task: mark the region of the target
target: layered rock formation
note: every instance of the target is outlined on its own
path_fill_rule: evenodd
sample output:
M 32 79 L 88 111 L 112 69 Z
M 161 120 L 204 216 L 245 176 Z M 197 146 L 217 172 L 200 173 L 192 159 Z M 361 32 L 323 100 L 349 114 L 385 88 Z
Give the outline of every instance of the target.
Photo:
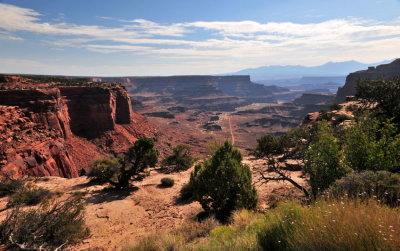
M 112 87 L 66 87 L 62 86 L 56 88 L 29 90 L 0 90 L 0 173 L 13 175 L 19 177 L 27 175 L 40 176 L 51 175 L 65 177 L 76 177 L 85 170 L 93 159 L 106 155 L 110 151 L 122 151 L 131 145 L 137 138 L 145 136 L 154 138 L 155 132 L 142 116 L 134 113 L 131 108 L 131 102 L 127 92 L 123 87 L 116 85 Z
M 129 92 L 137 98 L 143 100 L 144 98 L 158 100 L 162 98 L 167 102 L 173 97 L 176 102 L 192 106 L 193 98 L 197 98 L 199 102 L 203 101 L 211 107 L 208 110 L 218 110 L 218 106 L 222 108 L 219 110 L 231 110 L 236 107 L 255 102 L 259 102 L 268 103 L 275 102 L 274 93 L 288 91 L 287 89 L 274 86 L 267 86 L 255 83 L 250 80 L 250 76 L 181 76 L 159 77 L 143 77 L 99 78 L 93 78 L 92 81 L 114 81 L 123 83 L 127 88 Z M 207 106 L 202 105 L 206 110 Z
M 400 59 L 398 59 L 389 64 L 385 64 L 374 67 L 369 67 L 367 70 L 359 71 L 352 73 L 347 76 L 345 85 L 341 88 L 339 88 L 334 102 L 339 103 L 346 101 L 346 96 L 353 96 L 356 94 L 356 90 L 357 82 L 361 80 L 366 80 L 370 79 L 371 80 L 388 79 L 400 76 Z

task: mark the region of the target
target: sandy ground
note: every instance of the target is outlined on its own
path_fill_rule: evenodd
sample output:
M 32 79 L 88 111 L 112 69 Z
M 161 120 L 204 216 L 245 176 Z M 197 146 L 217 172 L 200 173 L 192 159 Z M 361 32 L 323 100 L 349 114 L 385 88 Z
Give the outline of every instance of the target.
M 201 206 L 196 202 L 185 204 L 176 203 L 182 185 L 188 182 L 191 169 L 185 172 L 166 174 L 153 170 L 150 175 L 141 182 L 135 183 L 136 188 L 124 191 L 109 190 L 106 185 L 91 185 L 86 177 L 67 179 L 56 177 L 50 177 L 37 182 L 37 185 L 47 188 L 53 191 L 63 191 L 65 197 L 77 192 L 87 192 L 86 198 L 87 202 L 85 221 L 91 232 L 91 236 L 80 244 L 70 247 L 69 250 L 119 250 L 133 244 L 145 235 L 161 231 L 168 231 L 180 225 L 187 220 L 193 220 L 201 210 Z M 270 183 L 266 184 L 256 183 L 256 187 L 259 193 L 260 209 L 268 209 L 269 194 L 276 194 L 284 196 L 297 196 L 302 195 L 289 184 L 283 183 Z M 175 185 L 170 188 L 160 188 L 160 180 L 163 176 L 175 179 Z M 245 157 L 244 162 L 254 168 L 262 166 L 264 162 Z M 292 178 L 299 182 L 304 183 L 301 177 L 301 172 L 292 172 Z M 0 198 L 0 208 L 5 208 L 7 198 Z M 10 210 L 0 212 L 1 221 Z M 253 176 L 255 182 L 259 175 L 254 171 Z

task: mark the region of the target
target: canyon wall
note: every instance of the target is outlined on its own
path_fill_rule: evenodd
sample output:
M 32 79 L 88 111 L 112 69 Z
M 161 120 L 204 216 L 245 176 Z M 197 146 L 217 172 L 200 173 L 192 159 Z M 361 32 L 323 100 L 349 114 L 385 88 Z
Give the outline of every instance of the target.
M 354 96 L 356 93 L 356 88 L 358 80 L 366 80 L 370 79 L 371 80 L 388 79 L 400 76 L 400 59 L 398 59 L 389 64 L 385 64 L 374 67 L 369 67 L 367 70 L 359 71 L 352 73 L 347 76 L 345 85 L 341 88 L 339 88 L 334 102 L 339 103 L 346 101 L 346 96 Z
M 272 94 L 275 93 L 287 91 L 287 89 L 274 86 L 267 86 L 255 83 L 250 80 L 250 76 L 246 75 L 225 76 L 190 75 L 186 76 L 151 77 L 118 77 L 106 78 L 93 78 L 92 81 L 102 81 L 106 82 L 113 81 L 123 83 L 131 94 L 146 93 L 154 93 L 160 95 L 166 95 L 194 97 L 215 96 L 228 96 L 241 98 L 249 102 L 276 102 Z
M 142 116 L 134 113 L 131 108 L 131 102 L 127 91 L 120 86 L 110 88 L 94 87 L 61 87 L 45 89 L 5 90 L 0 91 L 0 174 L 20 177 L 28 175 L 37 176 L 47 176 L 76 177 L 83 173 L 93 159 L 106 155 L 111 151 L 121 151 L 130 146 L 137 138 L 145 136 L 154 137 L 155 131 Z

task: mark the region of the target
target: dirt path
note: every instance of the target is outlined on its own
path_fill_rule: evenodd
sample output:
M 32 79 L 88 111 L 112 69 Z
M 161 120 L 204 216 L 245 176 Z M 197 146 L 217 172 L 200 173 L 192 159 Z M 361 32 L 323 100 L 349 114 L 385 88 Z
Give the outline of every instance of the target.
M 231 118 L 231 117 L 228 113 L 227 117 L 228 115 L 229 128 L 231 136 L 231 142 L 234 147 L 235 141 L 235 139 L 234 134 L 232 129 Z

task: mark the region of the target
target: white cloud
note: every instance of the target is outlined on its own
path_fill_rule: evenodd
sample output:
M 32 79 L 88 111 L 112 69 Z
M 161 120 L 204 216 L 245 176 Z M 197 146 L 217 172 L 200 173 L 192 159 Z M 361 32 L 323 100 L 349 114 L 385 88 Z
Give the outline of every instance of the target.
M 15 36 L 11 34 L 8 32 L 4 32 L 0 31 L 0 40 L 8 40 L 17 41 L 21 41 L 24 39 L 18 36 Z
M 400 51 L 400 17 L 392 22 L 381 22 L 350 17 L 345 19 L 334 19 L 316 23 L 270 22 L 264 23 L 248 20 L 235 22 L 203 21 L 182 23 L 162 24 L 142 19 L 126 20 L 107 17 L 100 18 L 115 20 L 119 26 L 115 27 L 109 27 L 94 25 L 83 25 L 60 22 L 45 22 L 43 16 L 34 10 L 7 4 L 0 4 L 0 39 L 23 40 L 17 32 L 29 32 L 48 35 L 44 41 L 56 48 L 74 47 L 102 53 L 128 52 L 138 55 L 156 56 L 173 60 L 185 58 L 189 60 L 211 59 L 209 68 L 225 64 L 229 71 L 246 67 L 267 64 L 289 64 L 294 62 L 311 65 L 322 63 L 328 61 L 338 61 L 352 59 L 363 61 L 375 61 L 396 57 L 395 53 Z M 189 37 L 199 31 L 203 32 L 202 39 L 193 40 Z M 193 64 L 185 63 L 184 69 L 190 65 L 200 67 L 193 60 Z M 204 30 L 210 34 L 204 36 Z

